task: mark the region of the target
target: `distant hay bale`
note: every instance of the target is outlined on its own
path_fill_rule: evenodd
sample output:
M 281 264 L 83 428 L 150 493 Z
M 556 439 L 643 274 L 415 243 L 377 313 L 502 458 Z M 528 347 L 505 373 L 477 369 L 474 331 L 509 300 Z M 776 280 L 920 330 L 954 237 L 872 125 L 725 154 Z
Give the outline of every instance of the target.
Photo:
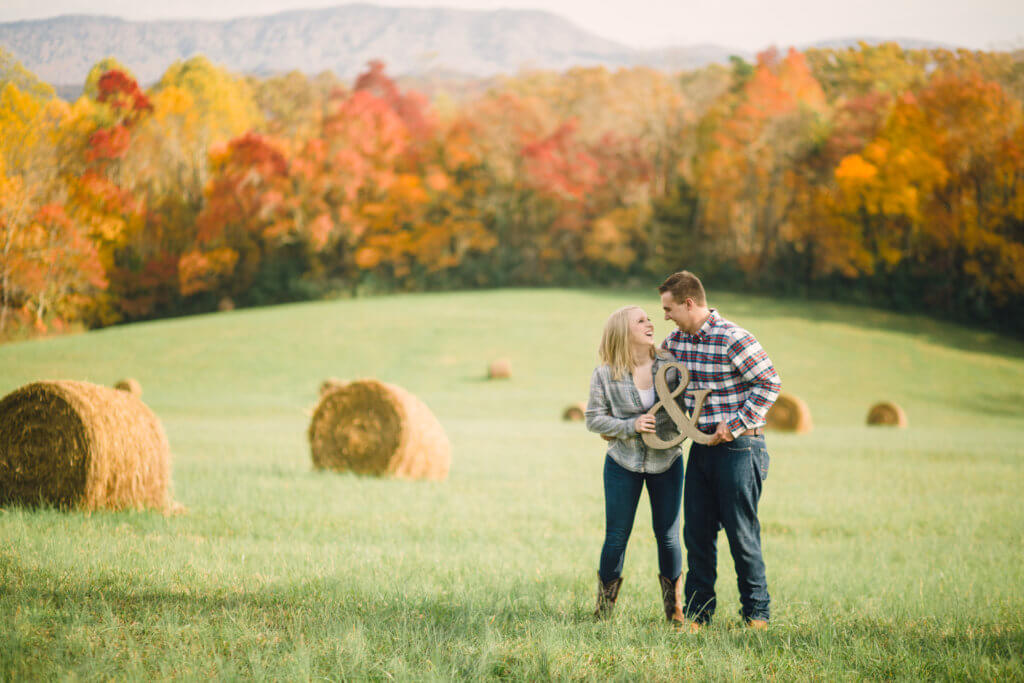
M 447 477 L 450 465 L 450 443 L 442 427 L 428 407 L 412 394 L 397 386 L 369 379 L 350 382 L 323 395 L 314 412 L 308 431 L 313 463 L 316 468 L 402 478 L 443 480 Z
M 135 378 L 124 378 L 115 383 L 114 388 L 129 393 L 138 397 L 142 397 L 142 388 L 140 383 Z
M 509 360 L 502 358 L 494 361 L 489 365 L 488 372 L 488 379 L 505 379 L 511 377 L 511 364 Z
M 904 411 L 898 404 L 891 402 L 881 402 L 872 406 L 867 417 L 867 425 L 892 426 L 900 428 L 906 427 L 908 423 L 906 415 Z
M 562 415 L 562 419 L 566 421 L 580 421 L 584 420 L 586 407 L 585 403 L 577 402 L 566 407 Z
M 779 431 L 788 431 L 798 433 L 805 433 L 812 430 L 813 425 L 810 411 L 804 401 L 792 394 L 783 391 L 769 410 L 766 418 L 767 428 Z
M 324 380 L 320 385 L 319 394 L 321 397 L 333 390 L 339 388 L 346 386 L 349 382 L 345 380 L 332 377 Z
M 219 300 L 218 305 L 218 312 L 226 312 L 231 311 L 235 309 L 235 304 L 233 300 L 229 297 L 224 297 Z
M 106 509 L 155 508 L 167 513 L 171 509 L 170 484 L 170 449 L 160 421 L 138 397 L 128 392 L 83 382 L 65 381 L 48 381 L 30 384 L 16 390 L 0 401 L 0 505 L 17 504 L 31 506 L 43 504 L 87 510 Z

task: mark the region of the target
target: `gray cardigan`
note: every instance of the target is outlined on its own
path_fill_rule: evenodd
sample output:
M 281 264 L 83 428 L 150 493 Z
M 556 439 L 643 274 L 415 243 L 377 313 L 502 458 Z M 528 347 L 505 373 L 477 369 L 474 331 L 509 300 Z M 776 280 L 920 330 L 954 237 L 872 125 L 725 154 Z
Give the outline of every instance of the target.
M 632 472 L 657 474 L 666 471 L 681 454 L 681 446 L 661 450 L 648 447 L 635 430 L 635 419 L 645 413 L 631 373 L 627 372 L 618 380 L 612 379 L 610 366 L 601 365 L 594 370 L 591 380 L 589 398 L 586 411 L 586 426 L 589 431 L 613 437 L 609 443 L 607 453 L 617 464 Z M 664 441 L 674 438 L 680 433 L 664 409 L 656 412 L 656 432 Z M 666 382 L 672 391 L 678 386 L 680 379 L 679 371 L 670 367 L 666 374 Z M 662 365 L 674 359 L 659 357 L 655 358 L 652 368 L 652 379 Z M 682 407 L 682 393 L 675 399 Z

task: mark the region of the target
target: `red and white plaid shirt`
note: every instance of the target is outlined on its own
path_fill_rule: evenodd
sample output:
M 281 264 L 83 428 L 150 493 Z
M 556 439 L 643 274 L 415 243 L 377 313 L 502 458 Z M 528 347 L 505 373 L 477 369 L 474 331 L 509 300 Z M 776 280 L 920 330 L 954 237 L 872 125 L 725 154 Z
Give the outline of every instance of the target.
M 700 389 L 711 389 L 698 422 L 698 428 L 707 433 L 713 433 L 720 422 L 726 421 L 730 430 L 735 436 L 749 429 L 764 426 L 767 412 L 777 398 L 781 389 L 781 381 L 769 357 L 754 337 L 745 330 L 719 316 L 715 309 L 711 309 L 710 316 L 695 335 L 677 329 L 663 341 L 662 348 L 668 351 L 690 371 L 690 383 L 684 397 L 685 408 L 692 415 L 694 400 L 691 392 Z

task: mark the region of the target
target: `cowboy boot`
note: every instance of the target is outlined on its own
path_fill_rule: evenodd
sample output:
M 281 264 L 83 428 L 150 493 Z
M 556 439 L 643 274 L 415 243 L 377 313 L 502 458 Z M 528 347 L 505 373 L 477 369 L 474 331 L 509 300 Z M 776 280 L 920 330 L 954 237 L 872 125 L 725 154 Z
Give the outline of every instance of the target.
M 686 621 L 683 613 L 683 602 L 682 598 L 683 586 L 682 574 L 674 581 L 663 576 L 659 575 L 659 579 L 663 598 L 663 604 L 666 618 L 674 627 L 681 627 L 686 625 Z
M 598 574 L 598 587 L 596 608 L 594 614 L 595 618 L 601 619 L 611 616 L 618 594 L 623 579 L 620 577 L 605 584 Z

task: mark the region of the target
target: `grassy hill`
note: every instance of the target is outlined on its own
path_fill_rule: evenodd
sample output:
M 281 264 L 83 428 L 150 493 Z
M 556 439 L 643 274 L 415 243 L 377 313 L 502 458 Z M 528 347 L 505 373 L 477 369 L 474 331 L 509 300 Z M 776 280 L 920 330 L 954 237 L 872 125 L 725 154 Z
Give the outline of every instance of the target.
M 637 301 L 659 318 L 653 292 L 506 290 L 490 292 L 412 295 L 294 305 L 156 322 L 0 347 L 0 394 L 36 379 L 69 378 L 108 384 L 128 375 L 141 380 L 146 403 L 162 418 L 174 453 L 175 497 L 190 509 L 182 518 L 146 513 L 69 514 L 52 511 L 0 510 L 0 675 L 5 678 L 241 677 L 310 678 L 590 677 L 1024 677 L 1024 566 L 1019 539 L 1023 527 L 1024 345 L 996 335 L 863 308 L 718 294 L 710 303 L 757 335 L 777 365 L 785 387 L 808 401 L 816 427 L 810 435 L 769 435 L 772 460 L 761 509 L 774 624 L 765 636 L 740 629 L 735 577 L 724 537 L 721 541 L 716 626 L 695 638 L 671 634 L 663 625 L 649 512 L 642 503 L 627 558 L 618 613 L 610 623 L 591 623 L 596 565 L 603 533 L 602 443 L 578 424 L 558 420 L 565 404 L 584 399 L 604 318 L 618 306 Z M 451 477 L 444 483 L 403 482 L 312 472 L 305 432 L 319 383 L 326 377 L 375 377 L 405 386 L 429 404 L 454 445 Z M 911 427 L 896 431 L 862 426 L 870 404 L 885 398 L 905 407 Z M 514 377 L 497 383 L 483 380 L 489 359 L 510 357 Z

